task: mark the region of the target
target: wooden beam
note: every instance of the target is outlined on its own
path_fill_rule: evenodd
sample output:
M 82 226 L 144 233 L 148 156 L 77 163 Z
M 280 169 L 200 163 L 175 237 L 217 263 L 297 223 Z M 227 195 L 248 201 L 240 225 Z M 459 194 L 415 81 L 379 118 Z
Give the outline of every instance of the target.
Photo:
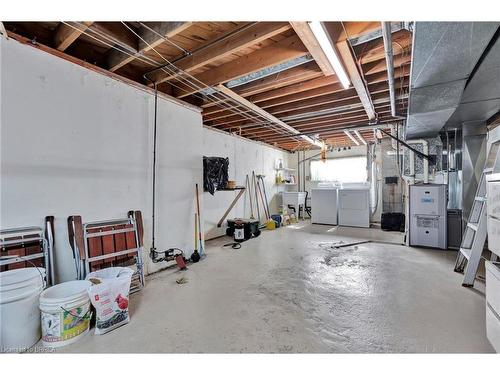
M 229 62 L 194 76 L 200 81 L 209 86 L 217 85 L 263 69 L 269 67 L 273 66 L 298 57 L 305 56 L 308 52 L 297 35 L 290 37 Z M 176 97 L 181 98 L 196 93 L 198 90 L 191 88 L 183 88 Z
M 362 108 L 359 108 L 349 112 L 333 114 L 323 118 L 315 119 L 316 118 L 308 119 L 304 119 L 299 121 L 295 120 L 294 122 L 290 121 L 289 120 L 289 124 L 298 129 L 301 127 L 308 125 L 315 126 L 319 126 L 337 121 L 348 116 L 364 116 L 366 119 L 366 114 Z M 262 129 L 262 125 L 248 124 L 239 126 L 237 125 L 220 127 L 219 129 L 224 130 L 235 128 L 239 128 L 247 130 L 251 130 Z
M 107 58 L 107 66 L 110 71 L 115 71 L 131 62 L 153 48 L 155 48 L 162 43 L 165 42 L 164 38 L 171 38 L 185 30 L 192 25 L 192 22 L 155 22 L 147 25 L 153 30 L 151 30 L 143 26 L 141 26 L 138 31 L 138 35 L 148 43 L 146 43 L 139 38 L 137 45 L 137 51 L 131 56 L 115 50 L 110 51 Z
M 275 106 L 265 106 L 259 105 L 259 107 L 265 109 L 270 113 L 274 115 L 291 110 L 297 110 L 323 104 L 333 103 L 342 100 L 346 98 L 352 98 L 357 96 L 355 90 L 351 89 L 347 90 L 344 90 L 335 94 L 325 95 L 301 101 L 297 103 L 291 103 L 283 104 Z M 203 118 L 204 121 L 213 121 L 218 119 L 225 118 L 228 120 L 228 117 L 234 117 L 233 113 L 229 111 L 224 111 L 217 113 L 208 115 L 204 113 Z
M 298 133 L 297 130 L 287 124 L 259 107 L 240 96 L 233 91 L 226 87 L 222 85 L 218 85 L 217 90 L 232 98 L 234 100 L 243 106 L 258 114 L 265 119 L 279 126 L 293 134 Z
M 268 108 L 268 102 L 276 105 L 285 104 L 289 102 L 297 101 L 341 90 L 340 86 L 330 89 L 326 86 L 337 82 L 336 76 L 330 76 L 328 77 L 320 77 L 291 84 L 272 90 L 256 93 L 251 96 L 247 96 L 246 85 L 242 89 L 238 88 L 233 89 L 238 92 L 241 96 L 246 97 L 253 103 L 258 103 L 263 108 Z M 387 78 L 385 58 L 382 54 L 379 61 L 374 61 L 375 65 L 368 64 L 367 68 L 370 74 L 366 78 L 369 84 L 385 81 Z M 202 105 L 205 109 L 204 113 L 209 114 L 223 111 L 224 109 L 210 102 Z M 408 76 L 409 70 L 404 67 L 396 68 L 395 72 L 396 77 Z M 399 59 L 398 62 L 406 63 L 406 60 Z M 281 77 L 276 76 L 271 81 L 277 80 Z M 372 27 L 379 28 L 374 22 Z M 279 74 L 287 74 L 288 70 Z M 358 25 L 360 30 L 365 28 Z M 292 69 L 299 69 L 299 67 Z M 299 93 L 304 92 L 304 94 Z
M 281 99 L 285 103 L 289 100 L 287 99 L 294 97 L 298 100 L 302 99 L 299 93 L 304 92 L 304 97 L 310 97 L 327 93 L 329 89 L 323 86 L 336 84 L 334 91 L 340 91 L 342 88 L 337 82 L 336 76 L 323 77 L 325 76 L 303 81 L 288 85 L 280 88 L 259 93 L 248 97 L 248 99 L 254 103 L 260 103 L 269 100 L 274 100 L 277 104 Z M 367 75 L 366 79 L 369 85 L 370 84 L 387 80 L 387 75 L 384 63 L 370 69 L 370 75 Z M 395 69 L 395 76 L 397 78 L 409 75 L 409 69 L 402 67 Z M 247 95 L 243 92 L 237 91 L 240 95 L 247 97 Z M 382 57 L 381 63 L 385 61 L 385 57 Z M 209 107 L 209 105 L 203 105 L 202 107 Z
M 248 99 L 255 103 L 259 103 L 259 106 L 266 109 L 272 107 L 295 102 L 301 102 L 312 98 L 321 97 L 330 94 L 341 92 L 344 90 L 340 83 L 335 83 L 330 85 L 322 86 L 309 90 L 269 100 L 265 101 L 256 101 L 251 98 Z M 382 88 L 386 88 L 387 84 L 385 79 L 376 79 L 373 84 L 369 81 L 368 86 L 370 93 L 374 93 L 378 91 Z M 406 75 L 402 82 L 402 84 L 406 86 L 408 81 Z M 398 75 L 397 78 L 402 77 Z
M 346 26 L 341 22 L 325 22 L 324 24 L 327 32 L 331 40 L 335 45 L 338 51 L 346 69 L 350 79 L 357 92 L 360 99 L 370 120 L 375 119 L 376 115 L 370 95 L 365 84 L 363 76 L 358 67 L 351 47 L 347 39 L 348 37 L 352 37 L 347 30 Z
M 293 107 L 287 111 L 279 113 L 280 118 L 284 118 L 289 116 L 300 115 L 308 113 L 313 113 L 339 107 L 339 111 L 348 111 L 357 110 L 357 108 L 362 108 L 362 104 L 360 102 L 358 97 L 354 96 L 343 100 L 339 105 L 333 106 L 330 104 L 325 104 L 316 106 L 308 111 L 308 108 L 304 108 L 296 109 Z M 239 115 L 234 115 L 219 120 L 208 123 L 211 126 L 222 127 L 222 128 L 235 126 L 247 124 L 253 122 L 252 120 L 242 119 Z M 268 112 L 274 116 L 274 113 Z
M 345 116 L 339 117 L 335 119 L 328 122 L 324 122 L 323 124 L 304 124 L 296 127 L 298 131 L 305 132 L 314 132 L 327 131 L 334 127 L 345 126 L 354 124 L 352 122 L 361 121 L 367 123 L 368 121 L 366 114 L 363 110 L 351 113 Z M 388 103 L 387 105 L 378 107 L 381 116 L 387 118 L 391 116 L 390 111 L 390 106 Z M 259 134 L 266 137 L 266 134 L 270 134 L 269 130 L 261 127 L 261 129 L 254 134 Z M 243 132 L 246 130 L 245 128 Z
M 294 30 L 308 50 L 326 77 L 335 73 L 333 68 L 323 50 L 319 44 L 308 23 L 308 22 L 291 21 L 290 23 Z
M 322 105 L 317 106 L 311 110 L 297 109 L 292 109 L 286 112 L 280 113 L 280 118 L 287 118 L 288 116 L 305 115 L 309 115 L 309 118 L 302 118 L 287 120 L 287 124 L 294 126 L 299 122 L 308 121 L 315 121 L 321 118 L 321 119 L 339 115 L 344 115 L 364 108 L 358 97 L 344 99 L 342 103 L 338 103 L 334 107 L 330 104 Z M 207 125 L 224 128 L 233 128 L 241 126 L 253 125 L 255 121 L 244 119 L 236 115 L 231 117 L 222 119 L 211 123 L 207 123 Z M 381 91 L 373 94 L 374 102 L 377 105 L 382 105 L 389 102 L 388 91 Z M 335 112 L 324 112 L 335 108 Z M 397 100 L 401 99 L 400 95 Z M 271 115 L 275 115 L 272 111 Z
M 291 27 L 287 22 L 259 22 L 259 23 L 247 25 L 241 29 L 234 31 L 227 37 L 213 43 L 175 62 L 175 66 L 184 71 L 189 72 L 193 71 L 201 67 L 214 62 L 225 57 L 289 30 Z M 151 75 L 152 80 L 158 83 L 164 82 L 174 77 L 160 70 Z
M 222 85 L 218 85 L 217 89 L 225 94 L 243 106 L 258 114 L 265 119 L 276 125 L 284 130 L 289 132 L 291 137 L 292 136 L 300 133 L 297 130 L 259 107 L 240 96 L 233 91 Z M 302 139 L 317 147 L 322 147 L 322 143 L 310 137 L 301 135 L 300 136 Z
M 379 60 L 368 63 L 362 65 L 363 71 L 365 75 L 368 75 L 383 71 L 387 69 L 385 58 L 383 60 Z M 411 64 L 411 54 L 394 55 L 394 66 L 396 70 L 399 67 L 403 67 Z M 409 65 L 408 68 L 409 71 Z
M 272 92 L 279 92 L 280 88 L 286 89 L 289 87 L 305 82 L 309 80 L 318 78 L 336 81 L 334 77 L 324 77 L 322 72 L 314 61 L 312 61 L 268 76 L 267 76 L 238 87 L 234 87 L 233 90 L 240 95 L 247 98 L 251 96 L 265 95 Z M 203 109 L 215 106 L 214 102 L 207 102 L 202 105 Z
M 261 108 L 268 108 L 268 104 L 274 105 L 278 105 L 323 95 L 343 90 L 343 88 L 337 81 L 336 76 L 321 76 L 319 77 L 290 84 L 272 90 L 261 92 L 248 96 L 247 93 L 252 91 L 252 88 L 248 88 L 246 84 L 243 89 L 236 88 L 232 89 L 255 104 L 260 103 Z M 384 64 L 377 65 L 377 69 L 370 69 L 371 74 L 365 77 L 369 86 L 369 91 L 371 91 L 370 85 L 381 82 L 387 81 L 387 72 Z M 226 107 L 217 106 L 212 102 L 208 102 L 201 105 L 204 109 L 204 114 L 209 114 L 224 111 Z M 408 67 L 404 66 L 395 69 L 395 78 L 407 77 L 410 71 Z M 288 71 L 284 71 L 280 75 L 270 76 L 270 83 L 276 81 L 281 81 L 282 77 L 287 75 Z M 289 70 L 298 69 L 301 67 L 296 67 Z M 267 77 L 261 80 L 269 80 Z M 257 84 L 257 89 L 261 86 Z M 262 84 L 264 88 L 268 86 Z
M 344 42 L 337 43 L 337 48 L 346 68 L 348 74 L 353 85 L 357 92 L 360 99 L 370 120 L 375 119 L 376 115 L 370 95 L 366 86 L 363 78 L 359 70 L 349 44 L 347 41 L 342 41 Z
M 333 104 L 340 105 L 344 100 L 358 98 L 356 91 L 352 88 L 344 91 L 340 84 L 337 84 L 308 91 L 308 97 L 302 93 L 296 94 L 299 96 L 289 95 L 290 102 L 277 102 L 272 100 L 260 103 L 259 107 L 276 116 L 284 112 L 291 111 L 297 111 L 322 105 Z M 231 111 L 227 110 L 213 113 L 209 113 L 203 112 L 203 121 L 206 122 L 224 119 L 225 123 L 241 121 L 240 116 Z M 383 81 L 369 85 L 369 88 L 372 95 L 377 95 L 381 93 L 386 95 L 389 89 L 387 82 Z M 400 83 L 406 87 L 409 83 L 409 78 L 405 77 Z
M 139 50 L 147 50 L 150 48 L 148 44 L 154 48 L 165 42 L 164 39 L 159 37 L 158 33 L 166 38 L 172 37 L 182 32 L 192 26 L 194 22 L 178 21 L 175 22 L 157 22 L 147 23 L 147 26 L 154 31 L 152 31 L 146 28 L 143 28 L 141 36 L 144 40 L 139 40 Z
M 318 89 L 322 87 L 334 85 L 338 82 L 336 76 L 322 77 L 324 76 L 299 82 L 276 89 L 260 93 L 254 95 L 249 97 L 249 100 L 255 103 L 259 103 L 265 101 L 271 100 L 275 100 L 279 98 L 286 97 L 310 90 L 314 89 Z
M 327 122 L 322 125 L 310 124 L 304 124 L 296 127 L 297 130 L 302 131 L 314 131 L 332 127 L 336 125 L 342 125 L 349 122 L 350 123 L 356 121 L 367 121 L 366 114 L 362 110 L 355 113 L 350 114 L 344 117 L 338 117 L 334 120 Z M 251 130 L 247 129 L 242 129 L 243 134 L 252 134 L 259 135 L 265 137 L 271 135 L 270 129 L 262 127 L 255 129 Z
M 119 22 L 94 22 L 89 28 L 99 34 L 106 35 L 107 39 L 97 36 L 98 40 L 99 39 L 103 38 L 106 43 L 113 43 L 127 50 L 132 51 L 137 51 L 138 45 L 138 39 L 126 26 Z
M 350 127 L 358 125 L 364 125 L 369 123 L 365 114 L 364 118 L 359 117 L 358 119 L 352 120 L 348 120 L 334 124 L 328 125 L 322 128 L 301 129 L 301 134 L 319 134 L 322 138 L 328 135 L 336 133 Z M 274 135 L 270 134 L 266 135 L 258 135 L 260 134 L 252 135 L 249 134 L 245 137 L 258 137 L 258 139 L 264 142 L 278 142 L 281 140 L 286 140 L 288 137 L 281 135 Z M 381 112 L 381 121 L 386 121 L 391 118 L 390 114 L 390 110 L 386 110 L 388 111 Z
M 382 37 L 377 39 L 358 45 L 354 48 L 356 56 L 358 57 L 360 64 L 364 64 L 378 60 L 379 60 L 385 57 L 385 51 Z M 392 34 L 393 46 L 394 50 L 393 52 L 395 56 L 406 52 L 410 55 L 412 39 L 412 34 L 407 30 L 401 30 Z
M 270 75 L 241 86 L 232 88 L 233 90 L 243 97 L 247 97 L 279 88 L 300 82 L 315 78 L 322 77 L 323 75 L 321 71 L 315 62 L 313 61 Z
M 54 46 L 57 50 L 61 51 L 65 51 L 79 36 L 91 26 L 93 22 L 87 21 L 82 22 L 67 22 L 75 27 L 72 27 L 61 22 L 57 27 L 54 37 Z
M 356 38 L 360 37 L 362 35 L 367 34 L 381 28 L 380 22 L 371 21 L 369 22 L 359 22 L 327 22 L 327 24 L 330 24 L 330 30 L 335 33 L 337 42 L 345 41 L 349 39 Z
M 357 125 L 367 125 L 369 124 L 367 120 L 362 121 L 354 122 L 347 122 L 343 124 L 337 125 L 329 128 L 316 130 L 308 130 L 304 131 L 305 134 L 312 133 L 318 133 L 324 138 L 333 134 L 337 134 L 341 131 L 343 132 L 344 129 L 348 129 L 353 127 Z M 378 123 L 378 125 L 393 121 L 389 111 L 383 112 L 384 114 L 380 116 L 380 120 Z
M 332 84 L 319 86 L 315 88 L 306 91 L 302 90 L 295 93 L 284 96 L 280 96 L 267 100 L 259 99 L 261 94 L 248 97 L 247 99 L 255 104 L 259 103 L 260 108 L 269 108 L 275 106 L 289 103 L 319 96 L 343 90 L 343 88 L 340 83 L 334 83 Z M 222 108 L 216 107 L 204 108 L 203 116 L 221 112 L 224 110 Z M 320 77 L 324 79 L 328 77 Z M 316 81 L 314 79 L 310 81 Z

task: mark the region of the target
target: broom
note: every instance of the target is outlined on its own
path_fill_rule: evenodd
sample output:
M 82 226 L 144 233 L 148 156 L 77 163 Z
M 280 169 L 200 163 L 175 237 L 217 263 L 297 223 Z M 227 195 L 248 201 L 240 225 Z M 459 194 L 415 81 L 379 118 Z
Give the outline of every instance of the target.
M 196 197 L 197 209 L 198 223 L 198 227 L 199 245 L 200 255 L 204 255 L 204 251 L 202 239 L 202 234 L 201 217 L 200 212 L 199 193 L 198 185 L 196 182 Z
M 200 255 L 198 251 L 198 216 L 196 212 L 195 214 L 195 233 L 194 238 L 195 242 L 194 251 L 191 255 L 191 261 L 194 263 L 198 262 L 200 259 Z

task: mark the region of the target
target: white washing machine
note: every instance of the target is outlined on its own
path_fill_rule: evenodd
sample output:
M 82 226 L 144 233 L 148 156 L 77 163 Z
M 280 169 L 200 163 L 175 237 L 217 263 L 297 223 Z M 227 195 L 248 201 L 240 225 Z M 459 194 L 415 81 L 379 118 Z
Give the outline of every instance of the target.
M 311 222 L 314 224 L 324 224 L 337 225 L 338 222 L 337 217 L 338 210 L 337 197 L 338 188 L 313 188 L 311 191 Z
M 342 226 L 362 227 L 369 228 L 370 226 L 370 191 L 369 187 L 363 186 L 361 187 L 357 187 L 343 188 L 338 191 L 338 224 Z

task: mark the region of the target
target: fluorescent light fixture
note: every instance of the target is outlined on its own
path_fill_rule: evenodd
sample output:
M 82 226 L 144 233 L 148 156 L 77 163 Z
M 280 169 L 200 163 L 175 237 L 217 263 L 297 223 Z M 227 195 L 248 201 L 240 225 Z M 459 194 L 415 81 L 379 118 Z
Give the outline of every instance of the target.
M 354 142 L 358 147 L 359 145 L 359 144 L 358 140 L 351 135 L 351 134 L 348 130 L 344 130 L 344 133 L 348 136 L 350 140 Z
M 255 113 L 275 124 L 285 129 L 294 135 L 299 135 L 300 131 L 287 124 L 281 120 L 244 98 L 239 95 L 235 92 L 220 83 L 217 87 L 217 90 L 223 93 L 230 98 L 236 102 L 248 108 Z M 321 148 L 324 144 L 322 142 L 309 136 L 305 135 L 300 135 L 300 137 L 313 145 Z
M 363 137 L 358 130 L 354 130 L 354 132 L 356 135 L 364 145 L 367 145 L 367 143 L 365 139 Z
M 344 88 L 345 89 L 350 88 L 350 80 L 331 41 L 323 26 L 321 22 L 317 21 L 310 21 L 309 25 L 313 33 L 319 44 L 329 61 L 339 80 Z
M 321 148 L 323 147 L 323 143 L 320 141 L 312 138 L 312 137 L 305 135 L 300 135 L 300 137 L 308 142 L 313 145 Z

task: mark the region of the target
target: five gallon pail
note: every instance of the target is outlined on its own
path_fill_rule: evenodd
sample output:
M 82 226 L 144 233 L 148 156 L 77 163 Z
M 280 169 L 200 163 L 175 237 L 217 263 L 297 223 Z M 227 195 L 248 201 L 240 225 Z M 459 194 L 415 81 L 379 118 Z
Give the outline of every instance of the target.
M 87 291 L 91 283 L 85 280 L 77 280 L 59 284 L 49 288 L 42 292 L 40 296 L 40 304 L 42 327 L 42 341 L 45 347 L 60 347 L 75 342 L 85 335 L 89 330 L 89 325 L 91 316 L 89 295 Z
M 39 340 L 41 335 L 40 324 L 40 312 L 38 306 L 38 302 L 39 296 L 44 287 L 45 269 L 33 267 L 29 267 L 0 272 L 0 351 L 5 352 L 17 352 L 25 350 L 31 347 Z

